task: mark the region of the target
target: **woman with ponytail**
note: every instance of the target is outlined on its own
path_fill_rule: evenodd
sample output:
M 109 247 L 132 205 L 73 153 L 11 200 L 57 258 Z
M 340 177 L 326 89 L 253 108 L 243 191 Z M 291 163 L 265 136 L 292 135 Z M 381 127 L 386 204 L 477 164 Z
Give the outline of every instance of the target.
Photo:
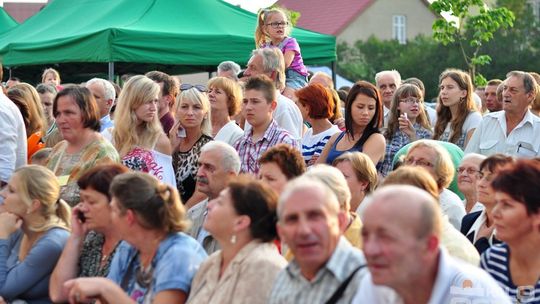
M 1 206 L 0 221 L 0 295 L 6 302 L 11 302 L 17 299 L 30 303 L 49 303 L 48 288 L 50 276 L 69 236 L 70 222 L 70 208 L 67 203 L 60 199 L 60 185 L 55 175 L 49 170 L 44 167 L 36 165 L 29 165 L 17 169 L 12 176 L 8 184 L 1 193 L 5 203 Z
M 184 208 L 177 191 L 174 187 L 161 182 L 151 175 L 139 172 L 131 172 L 116 176 L 111 185 L 110 192 L 112 196 L 111 207 L 112 224 L 123 241 L 119 246 L 110 267 L 108 278 L 78 278 L 64 283 L 70 304 L 98 299 L 107 303 L 184 303 L 190 291 L 191 282 L 200 264 L 207 257 L 204 249 L 192 238 L 183 233 L 187 227 Z

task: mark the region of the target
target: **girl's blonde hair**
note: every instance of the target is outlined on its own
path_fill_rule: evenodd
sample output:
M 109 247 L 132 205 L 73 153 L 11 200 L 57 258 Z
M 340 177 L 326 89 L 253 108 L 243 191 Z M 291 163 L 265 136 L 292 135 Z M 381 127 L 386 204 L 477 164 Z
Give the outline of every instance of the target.
M 449 77 L 456 82 L 461 90 L 466 90 L 467 94 L 462 101 L 460 101 L 456 117 L 453 118 L 449 107 L 443 105 L 443 104 L 439 93 L 437 111 L 437 121 L 435 125 L 433 139 L 438 140 L 443 134 L 448 123 L 451 123 L 452 132 L 449 141 L 453 143 L 457 143 L 462 133 L 462 128 L 469 113 L 477 111 L 475 103 L 472 96 L 473 90 L 472 82 L 469 74 L 461 70 L 455 69 L 447 69 L 439 76 L 439 84 L 441 84 L 443 80 Z
M 385 135 L 386 139 L 391 140 L 399 128 L 399 123 L 398 119 L 401 114 L 399 108 L 400 99 L 411 97 L 416 97 L 419 101 L 419 114 L 416 119 L 416 123 L 419 123 L 422 127 L 426 129 L 431 130 L 431 126 L 426 114 L 424 100 L 423 95 L 421 90 L 418 86 L 411 84 L 403 84 L 395 91 L 391 105 L 390 114 L 388 125 Z
M 255 40 L 256 48 L 260 48 L 266 42 L 269 37 L 264 29 L 270 16 L 277 13 L 281 13 L 286 21 L 290 23 L 290 19 L 289 15 L 283 10 L 279 8 L 266 8 L 260 10 L 257 17 L 257 24 L 255 32 Z M 284 29 L 285 36 L 288 36 L 290 33 L 290 26 L 285 26 Z
M 45 167 L 37 165 L 26 165 L 15 170 L 13 177 L 18 183 L 17 192 L 21 199 L 27 208 L 31 208 L 33 200 L 37 200 L 41 203 L 40 208 L 37 212 L 41 218 L 28 224 L 28 228 L 32 231 L 37 232 L 42 232 L 56 227 L 61 228 L 66 230 L 70 230 L 71 210 L 68 204 L 64 201 L 60 199 L 60 186 L 57 178 L 54 173 Z
M 140 106 L 148 102 L 152 102 L 159 94 L 160 90 L 159 85 L 146 76 L 138 75 L 131 78 L 125 85 L 118 99 L 117 108 L 115 118 L 115 126 L 113 132 L 113 142 L 121 157 L 128 153 L 136 146 L 152 150 L 159 137 L 163 132 L 157 114 L 151 122 L 144 121 L 140 124 L 135 112 Z
M 57 80 L 60 85 L 61 81 L 60 75 L 58 71 L 52 68 L 48 68 L 46 69 L 45 69 L 42 75 L 42 83 L 45 83 L 45 79 L 48 74 L 51 73 L 55 75 Z
M 201 125 L 201 129 L 202 133 L 208 136 L 212 137 L 212 129 L 210 117 L 211 111 L 210 107 L 210 103 L 206 94 L 201 92 L 194 87 L 187 90 L 183 90 L 179 96 L 178 101 L 176 105 L 176 113 L 181 105 L 182 101 L 187 100 L 194 102 L 201 105 L 202 109 L 205 114 L 202 121 Z
M 238 113 L 243 96 L 241 87 L 237 82 L 225 77 L 215 77 L 211 79 L 207 84 L 207 88 L 210 89 L 214 88 L 218 88 L 224 91 L 227 96 L 227 107 L 229 116 L 233 116 Z

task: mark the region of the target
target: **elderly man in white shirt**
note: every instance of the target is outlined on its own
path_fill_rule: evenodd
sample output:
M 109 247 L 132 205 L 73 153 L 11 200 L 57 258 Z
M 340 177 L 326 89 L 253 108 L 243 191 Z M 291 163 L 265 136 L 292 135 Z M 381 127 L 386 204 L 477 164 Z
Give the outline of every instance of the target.
M 273 117 L 280 127 L 288 131 L 291 136 L 300 141 L 303 134 L 303 121 L 301 113 L 297 105 L 292 100 L 281 94 L 281 90 L 285 87 L 285 68 L 283 55 L 278 48 L 264 48 L 254 50 L 244 73 L 244 77 L 250 77 L 264 74 L 273 80 L 275 85 L 278 90 L 277 95 L 277 105 L 273 114 Z M 245 127 L 245 132 L 248 133 L 251 127 L 247 121 Z
M 529 106 L 535 98 L 538 88 L 536 82 L 532 76 L 525 72 L 517 71 L 513 71 L 507 74 L 507 77 L 503 84 L 503 110 L 485 115 L 481 123 L 474 133 L 465 150 L 466 153 L 477 153 L 489 156 L 496 153 L 502 153 L 513 156 L 530 158 L 535 157 L 540 155 L 540 118 L 531 113 Z
M 442 219 L 438 205 L 427 192 L 412 186 L 395 185 L 382 188 L 375 193 L 373 200 L 366 209 L 362 231 L 364 252 L 366 257 L 369 273 L 361 281 L 352 303 L 427 303 L 431 304 L 454 303 L 512 303 L 508 297 L 497 283 L 483 270 L 450 257 L 440 245 Z

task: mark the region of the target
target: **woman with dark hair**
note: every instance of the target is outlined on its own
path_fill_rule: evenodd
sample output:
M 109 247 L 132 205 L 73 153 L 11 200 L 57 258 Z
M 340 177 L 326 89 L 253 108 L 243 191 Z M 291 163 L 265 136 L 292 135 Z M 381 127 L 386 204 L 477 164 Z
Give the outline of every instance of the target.
M 279 196 L 288 181 L 303 174 L 306 170 L 306 167 L 303 158 L 298 150 L 287 144 L 279 144 L 267 150 L 259 159 L 259 169 L 258 178 L 267 183 Z
M 495 192 L 496 204 L 492 212 L 497 238 L 504 242 L 491 247 L 482 256 L 481 267 L 493 276 L 508 294 L 514 303 L 540 303 L 540 255 L 537 251 L 540 247 L 540 192 L 537 188 L 540 177 L 540 160 L 518 160 L 514 164 L 507 166 L 499 172 L 492 182 L 491 185 Z
M 240 177 L 228 185 L 217 198 L 209 202 L 208 209 L 208 214 L 204 223 L 204 227 L 218 242 L 222 250 L 215 252 L 202 264 L 194 279 L 188 303 L 267 303 L 273 282 L 280 270 L 286 266 L 287 262 L 279 253 L 272 241 L 277 238 L 276 224 L 277 220 L 276 213 L 278 196 L 275 192 L 261 182 L 253 180 L 247 177 Z
M 393 159 L 396 153 L 405 145 L 418 139 L 426 139 L 432 136 L 431 126 L 426 114 L 422 91 L 417 86 L 410 84 L 403 84 L 395 91 L 391 105 L 388 126 L 384 135 L 387 142 L 384 160 L 381 167 L 380 172 L 384 177 L 393 169 Z
M 58 181 L 51 171 L 42 166 L 34 165 L 28 165 L 15 170 L 8 184 L 1 193 L 4 201 L 0 208 L 0 297 L 9 302 L 22 299 L 25 303 L 50 303 L 48 288 L 50 276 L 66 242 L 69 236 L 70 222 L 70 208 L 65 202 L 59 199 L 60 193 L 60 187 Z
M 65 282 L 70 303 L 77 303 L 97 299 L 106 303 L 184 303 L 190 290 L 192 279 L 200 264 L 206 257 L 204 249 L 192 238 L 183 233 L 187 227 L 185 212 L 177 191 L 174 187 L 158 181 L 154 176 L 139 172 L 130 172 L 116 176 L 113 180 L 110 191 L 112 195 L 111 208 L 112 223 L 123 242 L 119 246 L 111 264 L 108 278 L 79 278 Z
M 308 123 L 311 127 L 307 129 L 302 138 L 302 154 L 308 166 L 313 165 L 321 153 L 325 145 L 333 134 L 341 132 L 339 128 L 331 123 L 329 119 L 331 117 L 333 109 L 335 105 L 329 90 L 319 84 L 314 83 L 307 86 L 296 91 L 297 101 L 296 103 L 300 110 L 304 121 Z
M 78 205 L 80 199 L 77 181 L 87 170 L 99 164 L 114 162 L 120 162 L 116 149 L 99 133 L 100 127 L 98 106 L 91 92 L 86 88 L 78 86 L 70 86 L 59 92 L 54 99 L 53 110 L 57 125 L 64 140 L 55 145 L 50 155 L 47 167 L 53 171 L 58 178 L 62 189 L 61 197 L 72 206 Z
M 345 117 L 345 131 L 333 135 L 325 146 L 317 162 L 330 164 L 340 155 L 346 152 L 351 152 L 355 151 L 362 152 L 368 155 L 374 164 L 378 164 L 384 157 L 385 145 L 385 140 L 379 129 L 382 125 L 383 118 L 382 103 L 379 92 L 373 84 L 363 81 L 358 81 L 351 89 L 347 98 Z
M 483 210 L 470 213 L 463 218 L 461 225 L 461 231 L 474 245 L 480 254 L 481 254 L 491 246 L 500 242 L 496 237 L 494 228 L 493 209 L 496 203 L 495 198 L 495 193 L 491 185 L 492 181 L 501 169 L 505 166 L 514 162 L 513 157 L 500 154 L 494 154 L 481 162 L 476 184 L 477 190 L 477 200 L 484 208 Z
M 92 277 L 96 276 L 103 277 L 107 276 L 111 262 L 113 258 L 120 240 L 111 221 L 111 212 L 109 187 L 114 177 L 128 171 L 127 167 L 117 164 L 99 165 L 85 173 L 77 182 L 80 188 L 81 200 L 79 204 L 73 208 L 71 219 L 72 225 L 72 233 L 52 274 L 49 289 L 51 299 L 55 302 L 64 302 L 68 300 L 68 296 L 63 286 L 66 281 L 78 277 Z
M 476 108 L 473 98 L 473 85 L 470 77 L 466 72 L 455 69 L 447 69 L 439 77 L 439 91 L 437 111 L 437 121 L 435 125 L 433 139 L 450 142 L 454 143 L 464 150 L 474 131 L 480 123 L 483 118 Z

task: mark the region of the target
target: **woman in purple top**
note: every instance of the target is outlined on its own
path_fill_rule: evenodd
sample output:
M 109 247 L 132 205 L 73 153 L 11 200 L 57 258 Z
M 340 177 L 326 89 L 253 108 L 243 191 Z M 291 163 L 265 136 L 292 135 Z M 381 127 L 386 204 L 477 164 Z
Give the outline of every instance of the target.
M 268 47 L 277 47 L 283 52 L 286 71 L 286 87 L 282 94 L 292 99 L 294 95 L 294 91 L 307 85 L 307 78 L 308 72 L 303 62 L 299 45 L 295 38 L 289 37 L 290 31 L 290 23 L 284 11 L 276 8 L 264 9 L 259 12 L 257 26 L 255 34 L 255 40 L 257 47 L 263 48 Z

